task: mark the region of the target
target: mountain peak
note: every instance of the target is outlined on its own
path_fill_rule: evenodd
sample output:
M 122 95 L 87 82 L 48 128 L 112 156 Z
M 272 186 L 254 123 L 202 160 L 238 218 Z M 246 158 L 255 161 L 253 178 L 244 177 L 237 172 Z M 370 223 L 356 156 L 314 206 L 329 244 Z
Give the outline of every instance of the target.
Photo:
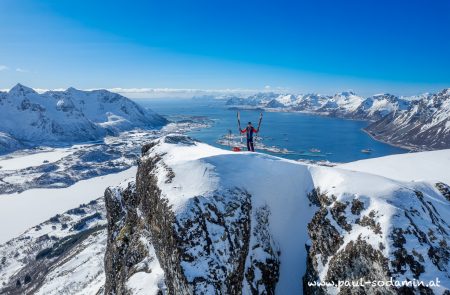
M 356 95 L 355 92 L 354 92 L 351 90 L 347 91 L 344 91 L 337 94 L 339 95 L 346 96 L 346 97 L 350 96 L 354 96 Z
M 36 94 L 38 93 L 31 88 L 25 86 L 19 83 L 18 82 L 15 86 L 10 89 L 8 93 L 10 94 L 17 95 L 24 95 L 29 94 L 31 93 Z
M 442 95 L 450 95 L 450 88 L 446 88 L 444 89 L 439 93 Z
M 79 90 L 73 87 L 68 87 L 70 88 L 67 88 L 66 92 L 74 92 L 79 91 Z

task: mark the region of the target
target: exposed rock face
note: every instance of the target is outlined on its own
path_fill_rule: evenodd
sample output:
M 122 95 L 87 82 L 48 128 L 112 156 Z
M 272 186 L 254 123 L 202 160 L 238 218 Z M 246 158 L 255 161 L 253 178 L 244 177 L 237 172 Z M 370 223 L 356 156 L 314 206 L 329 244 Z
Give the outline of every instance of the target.
M 435 184 L 436 187 L 445 198 L 449 201 L 450 201 L 450 186 L 444 183 L 440 182 Z
M 358 106 L 356 110 L 349 114 L 348 113 L 348 117 L 359 119 L 375 121 L 375 120 L 379 120 L 389 114 L 399 112 L 407 109 L 409 102 L 403 100 L 393 95 L 389 94 L 379 94 L 367 98 Z
M 444 294 L 450 287 L 450 223 L 449 186 L 442 182 L 398 181 L 375 175 L 336 168 L 307 165 L 257 153 L 235 153 L 218 149 L 180 135 L 169 135 L 143 146 L 136 179 L 105 190 L 106 213 L 101 199 L 57 215 L 0 247 L 0 294 L 243 294 L 402 294 Z M 440 287 L 396 284 L 422 281 L 426 284 L 437 277 L 442 283 Z M 235 164 L 247 160 L 255 170 L 249 176 L 248 167 Z M 332 285 L 314 285 L 315 281 Z
M 140 271 L 149 272 L 153 270 L 148 268 L 148 261 L 157 258 L 152 255 L 147 247 L 149 236 L 146 231 L 145 226 L 137 215 L 136 206 L 137 197 L 134 182 L 132 182 L 126 187 L 110 188 L 105 191 L 105 199 L 107 211 L 108 229 L 107 249 L 105 255 L 105 267 L 106 273 L 105 294 L 129 294 L 125 283 L 133 274 Z
M 309 241 L 303 236 L 301 242 L 295 241 L 295 247 L 302 251 L 301 246 L 306 245 L 304 260 L 297 278 L 303 277 L 303 293 L 308 294 L 427 294 L 441 294 L 443 289 L 420 286 L 404 286 L 385 283 L 418 280 L 428 281 L 439 277 L 449 285 L 450 252 L 448 244 L 450 229 L 446 216 L 449 211 L 446 195 L 448 187 L 444 184 L 402 183 L 381 177 L 325 167 L 305 167 L 300 164 L 282 161 L 273 163 L 274 158 L 258 155 L 234 154 L 211 148 L 182 135 L 168 135 L 144 146 L 135 183 L 107 190 L 106 195 L 108 226 L 108 244 L 105 258 L 106 294 L 135 294 L 140 287 L 136 278 L 147 277 L 144 281 L 156 292 L 168 294 L 267 294 L 284 293 L 288 289 L 279 290 L 284 278 L 283 266 L 291 256 L 283 256 L 283 250 L 290 251 L 284 242 L 295 240 L 294 235 L 304 229 L 298 228 L 307 225 Z M 241 181 L 242 175 L 236 176 L 235 163 L 237 157 L 243 157 L 262 169 L 269 163 L 287 171 L 289 175 L 302 175 L 313 182 L 306 181 L 294 190 L 286 190 L 292 196 L 300 195 L 306 202 L 295 203 L 295 213 L 303 209 L 304 219 L 285 234 L 276 222 L 284 217 L 271 200 L 285 197 L 272 190 L 268 199 L 260 197 L 269 187 L 258 191 Z M 361 286 L 338 285 L 343 282 L 364 281 Z M 333 282 L 335 286 L 313 285 L 318 282 Z M 283 212 L 288 212 L 289 205 L 283 204 Z M 314 183 L 317 187 L 307 196 Z M 294 215 L 289 215 L 288 220 L 296 220 Z M 220 169 L 232 169 L 232 174 Z M 282 187 L 296 183 L 286 182 Z M 385 286 L 376 285 L 380 280 Z M 311 204 L 306 207 L 308 198 Z
M 276 285 L 278 281 L 280 264 L 279 257 L 280 253 L 279 249 L 275 252 L 277 248 L 272 238 L 269 228 L 269 219 L 270 211 L 267 205 L 254 210 L 254 220 L 257 221 L 253 224 L 252 233 L 253 238 L 250 239 L 250 252 L 247 258 L 245 276 L 246 279 L 244 283 L 248 284 L 249 288 L 253 294 L 274 294 Z
M 450 229 L 449 225 L 443 220 L 434 206 L 420 191 L 411 192 L 403 197 L 410 200 L 406 206 L 393 200 L 390 205 L 396 208 L 394 213 L 371 209 L 370 200 L 361 199 L 356 195 L 337 198 L 338 197 L 321 192 L 319 188 L 310 193 L 310 201 L 320 207 L 308 226 L 311 243 L 308 247 L 307 272 L 303 278 L 305 294 L 326 294 L 331 293 L 346 294 L 441 294 L 432 288 L 424 286 L 406 286 L 398 285 L 393 281 L 414 280 L 428 282 L 429 277 L 424 271 L 438 270 L 445 277 L 449 277 L 449 265 L 450 253 L 448 244 Z M 379 223 L 386 217 L 392 218 L 392 227 L 384 227 Z M 345 285 L 345 282 L 363 282 L 363 285 L 353 286 Z M 335 285 L 321 286 L 311 284 L 315 282 L 325 282 Z M 382 286 L 372 284 L 379 281 L 389 282 Z M 438 188 L 444 188 L 445 184 L 440 184 Z
M 378 139 L 391 143 L 408 147 L 427 150 L 450 148 L 450 89 L 445 89 L 439 93 L 431 95 L 415 102 L 404 112 L 399 113 L 393 112 L 382 119 L 368 126 L 366 129 L 371 135 Z
M 157 141 L 142 148 L 143 157 L 140 163 L 135 184 L 130 183 L 127 188 L 107 189 L 105 196 L 108 215 L 108 242 L 105 260 L 106 279 L 105 290 L 106 294 L 129 294 L 129 278 L 138 273 L 155 271 L 145 266 L 145 261 L 156 259 L 164 272 L 164 281 L 158 284 L 169 294 L 240 294 L 245 283 L 253 294 L 274 294 L 279 274 L 279 255 L 268 228 L 268 217 L 271 213 L 267 207 L 252 208 L 251 195 L 239 188 L 220 190 L 190 198 L 182 208 L 173 208 L 158 186 L 159 181 L 169 185 L 176 176 L 164 161 L 164 154 L 159 154 L 153 149 L 160 143 Z M 190 146 L 196 143 L 183 136 L 168 136 L 160 140 L 166 143 Z M 155 257 L 150 257 L 149 245 L 154 248 Z

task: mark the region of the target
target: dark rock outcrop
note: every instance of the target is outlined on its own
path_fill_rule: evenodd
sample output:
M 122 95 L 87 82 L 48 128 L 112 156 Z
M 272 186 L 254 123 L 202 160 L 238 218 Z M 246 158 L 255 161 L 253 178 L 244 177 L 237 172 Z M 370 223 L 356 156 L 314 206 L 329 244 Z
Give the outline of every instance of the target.
M 386 213 L 369 209 L 367 204 L 357 196 L 347 197 L 345 201 L 316 189 L 310 195 L 310 202 L 320 207 L 307 227 L 312 244 L 307 245 L 308 252 L 306 273 L 303 278 L 304 294 L 327 294 L 332 291 L 338 294 L 435 294 L 432 288 L 425 286 L 405 286 L 395 285 L 404 281 L 423 281 L 428 284 L 423 275 L 427 269 L 435 268 L 448 278 L 448 268 L 450 256 L 450 248 L 447 242 L 449 238 L 450 228 L 441 217 L 432 202 L 428 201 L 423 193 L 419 191 L 409 191 L 406 197 L 412 201 L 408 207 L 401 209 L 391 217 L 393 225 L 386 232 L 380 224 Z M 445 185 L 438 184 L 437 188 L 445 195 Z M 348 234 L 355 236 L 355 230 L 360 234 L 355 238 L 348 238 Z M 362 231 L 357 229 L 362 227 L 369 229 Z M 378 281 L 385 284 L 378 286 Z M 350 207 L 347 212 L 347 202 Z M 323 286 L 317 283 L 329 284 Z M 346 283 L 359 285 L 345 285 Z M 386 249 L 387 242 L 390 248 Z
M 239 188 L 223 190 L 189 198 L 181 209 L 175 210 L 158 185 L 159 177 L 164 177 L 163 183 L 170 184 L 176 174 L 164 162 L 164 153 L 159 153 L 154 149 L 161 142 L 157 141 L 143 147 L 143 156 L 140 162 L 135 184 L 131 183 L 127 188 L 109 188 L 105 194 L 108 222 L 108 242 L 105 260 L 106 281 L 104 294 L 128 294 L 127 280 L 137 272 L 149 272 L 153 270 L 142 268 L 143 263 L 152 255 L 145 244 L 151 244 L 154 249 L 155 257 L 164 271 L 164 289 L 169 294 L 241 294 L 244 284 L 255 294 L 274 294 L 279 275 L 279 255 L 268 228 L 268 217 L 271 211 L 266 207 L 252 208 L 251 195 Z M 197 144 L 188 138 L 175 135 L 159 139 L 164 143 L 184 145 Z

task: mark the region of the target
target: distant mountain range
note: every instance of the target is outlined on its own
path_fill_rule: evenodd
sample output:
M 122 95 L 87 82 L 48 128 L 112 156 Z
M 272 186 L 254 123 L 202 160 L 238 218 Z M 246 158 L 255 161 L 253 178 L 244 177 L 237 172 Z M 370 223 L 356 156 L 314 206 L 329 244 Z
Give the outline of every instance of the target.
M 135 128 L 152 128 L 161 126 L 167 123 L 166 119 L 152 111 L 142 107 L 124 96 L 104 90 L 84 91 L 70 88 L 65 91 L 50 91 L 40 94 L 25 86 L 18 84 L 8 92 L 0 92 L 0 111 L 2 115 L 0 119 L 0 153 L 11 151 L 19 148 L 44 144 L 53 144 L 96 140 L 108 135 L 112 135 Z
M 229 107 L 248 108 L 252 109 L 258 108 L 270 111 L 307 112 L 349 119 L 365 120 L 373 122 L 365 130 L 376 139 L 415 150 L 424 150 L 446 148 L 450 148 L 450 89 L 446 89 L 436 94 L 427 94 L 411 97 L 400 97 L 390 94 L 379 94 L 364 98 L 352 92 L 342 92 L 332 96 L 316 94 L 279 94 L 270 92 L 257 94 L 246 97 L 228 97 L 226 103 Z
M 366 130 L 373 136 L 378 139 L 398 145 L 403 145 L 410 148 L 429 149 L 442 149 L 450 147 L 450 89 L 445 89 L 439 93 L 430 95 L 425 98 L 411 102 L 407 110 L 399 112 L 392 112 L 367 127 Z

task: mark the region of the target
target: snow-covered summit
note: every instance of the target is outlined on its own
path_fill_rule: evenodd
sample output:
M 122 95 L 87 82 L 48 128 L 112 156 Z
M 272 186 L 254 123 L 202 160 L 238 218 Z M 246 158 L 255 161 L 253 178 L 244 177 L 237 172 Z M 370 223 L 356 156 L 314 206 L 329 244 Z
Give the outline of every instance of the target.
M 7 134 L 3 138 L 11 138 L 11 142 L 2 144 L 4 146 L 18 145 L 14 142 L 20 142 L 25 145 L 46 144 L 95 140 L 107 135 L 138 127 L 143 128 L 152 128 L 160 126 L 166 123 L 166 119 L 150 110 L 142 108 L 134 102 L 123 96 L 105 90 L 85 91 L 70 88 L 65 91 L 51 91 L 41 94 L 28 87 L 18 84 L 8 92 L 0 94 L 0 110 L 2 114 L 0 121 L 0 132 Z M 5 148 L 1 152 L 9 151 Z
M 15 97 L 21 97 L 31 94 L 38 94 L 36 91 L 31 88 L 25 86 L 19 83 L 18 83 L 8 91 L 8 94 Z
M 433 181 L 400 181 L 373 174 L 337 168 L 311 166 L 267 155 L 246 152 L 236 153 L 215 148 L 180 135 L 169 135 L 143 147 L 143 155 L 136 179 L 136 185 L 126 188 L 112 188 L 105 193 L 110 226 L 108 234 L 106 291 L 112 293 L 126 292 L 133 283 L 127 278 L 140 276 L 140 285 L 147 285 L 157 289 L 160 283 L 145 274 L 153 273 L 149 261 L 155 252 L 165 277 L 164 288 L 175 294 L 208 294 L 216 290 L 222 290 L 224 294 L 234 294 L 232 290 L 241 290 L 245 294 L 326 294 L 350 293 L 348 287 L 314 286 L 307 283 L 349 281 L 390 281 L 433 280 L 439 276 L 440 287 L 426 288 L 420 290 L 440 294 L 450 287 L 450 248 L 446 242 L 450 237 L 450 188 L 440 179 Z M 382 293 L 391 294 L 419 291 L 417 288 L 393 286 L 382 288 L 367 285 L 358 289 L 360 294 Z M 120 257 L 137 257 L 131 266 Z M 443 155 L 436 155 L 436 162 Z
M 363 101 L 363 98 L 357 95 L 351 91 L 344 92 L 338 93 L 328 100 L 320 110 L 320 111 L 324 112 L 328 112 L 334 115 L 339 116 L 346 116 L 351 113 L 352 113 L 360 106 Z

